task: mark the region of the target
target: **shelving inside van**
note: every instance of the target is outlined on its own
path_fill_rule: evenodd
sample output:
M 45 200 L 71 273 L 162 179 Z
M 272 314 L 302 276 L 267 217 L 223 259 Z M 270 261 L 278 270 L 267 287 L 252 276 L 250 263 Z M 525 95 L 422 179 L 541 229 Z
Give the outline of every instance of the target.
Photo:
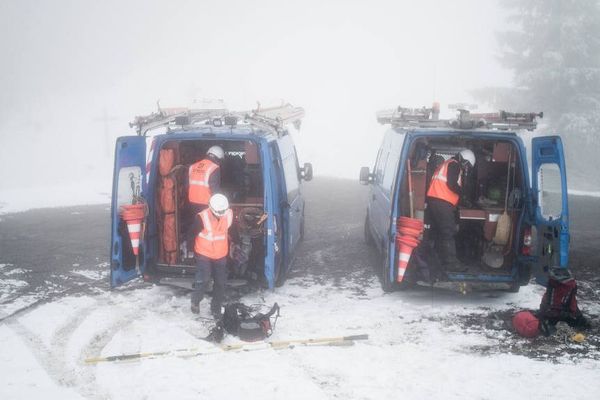
M 151 175 L 156 180 L 155 215 L 158 252 L 157 268 L 164 272 L 184 269 L 194 265 L 193 252 L 193 233 L 190 228 L 196 216 L 190 210 L 187 191 L 188 166 L 204 158 L 209 147 L 217 145 L 223 148 L 225 155 L 221 165 L 221 192 L 228 197 L 234 216 L 234 222 L 230 230 L 231 242 L 235 249 L 236 259 L 231 261 L 234 265 L 232 269 L 241 277 L 250 274 L 256 277 L 264 267 L 264 236 L 266 231 L 263 227 L 264 217 L 263 181 L 260 157 L 257 144 L 250 140 L 235 140 L 175 139 L 164 142 L 159 150 L 158 173 Z
M 463 176 L 463 193 L 458 207 L 456 245 L 457 256 L 461 262 L 469 266 L 469 273 L 511 274 L 519 242 L 522 240 L 518 222 L 523 217 L 523 192 L 526 185 L 524 171 L 526 167 L 518 146 L 507 140 L 499 140 L 495 138 L 478 138 L 471 136 L 433 136 L 419 138 L 413 141 L 409 154 L 399 193 L 399 210 L 401 215 L 408 216 L 412 215 L 425 221 L 425 232 L 420 254 L 428 254 L 428 264 L 435 263 L 435 227 L 431 226 L 426 210 L 426 193 L 432 176 L 438 165 L 465 149 L 471 149 L 476 157 L 476 165 Z M 410 173 L 410 189 L 408 175 Z

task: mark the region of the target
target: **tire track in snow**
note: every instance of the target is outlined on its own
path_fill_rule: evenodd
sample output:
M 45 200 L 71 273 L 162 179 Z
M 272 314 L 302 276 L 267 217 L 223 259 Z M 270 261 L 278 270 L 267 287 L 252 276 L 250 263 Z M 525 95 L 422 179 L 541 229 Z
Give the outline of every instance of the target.
M 84 397 L 95 399 L 104 399 L 109 397 L 102 387 L 96 384 L 96 369 L 84 364 L 84 359 L 93 355 L 97 355 L 113 337 L 115 333 L 127 326 L 136 312 L 121 307 L 109 298 L 96 298 L 96 303 L 79 310 L 61 326 L 51 338 L 50 346 L 46 345 L 40 336 L 15 319 L 9 321 L 6 325 L 21 338 L 24 344 L 29 348 L 31 353 L 52 380 L 60 386 L 71 388 Z M 94 312 L 109 307 L 112 315 L 116 315 L 112 323 L 106 326 L 98 333 L 93 336 L 74 357 L 69 358 L 69 346 L 75 338 L 74 334 Z

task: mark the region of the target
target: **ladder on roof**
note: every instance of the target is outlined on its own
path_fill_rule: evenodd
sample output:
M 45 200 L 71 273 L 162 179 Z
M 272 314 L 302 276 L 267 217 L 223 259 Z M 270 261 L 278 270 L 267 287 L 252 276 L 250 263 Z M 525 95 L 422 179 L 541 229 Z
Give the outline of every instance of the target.
M 457 118 L 452 120 L 448 119 L 439 119 L 439 106 L 436 102 L 431 108 L 408 108 L 398 107 L 394 109 L 383 110 L 376 113 L 377 121 L 382 124 L 390 124 L 394 127 L 403 127 L 408 128 L 413 127 L 425 128 L 448 127 L 459 129 L 471 129 L 484 128 L 496 130 L 503 130 L 524 129 L 532 131 L 537 127 L 537 118 L 543 118 L 543 112 L 535 113 L 518 113 L 503 111 L 504 110 L 494 113 L 472 113 L 468 110 L 464 109 L 457 109 L 458 113 Z
M 288 103 L 278 106 L 267 108 L 261 108 L 259 103 L 256 110 L 244 113 L 244 120 L 252 124 L 268 129 L 274 129 L 279 136 L 286 125 L 291 123 L 296 129 L 300 129 L 301 121 L 305 114 L 303 107 L 295 107 Z
M 197 109 L 181 107 L 167 108 L 158 107 L 158 111 L 145 116 L 136 116 L 130 127 L 135 127 L 138 135 L 145 136 L 148 131 L 161 127 L 169 128 L 176 126 L 183 127 L 201 124 L 210 124 L 214 126 L 235 126 L 240 121 L 247 124 L 259 127 L 265 130 L 274 132 L 279 136 L 285 132 L 285 125 L 292 123 L 298 130 L 305 113 L 303 107 L 295 107 L 288 103 L 262 109 L 259 104 L 255 110 L 236 112 L 232 112 L 224 108 L 215 108 Z

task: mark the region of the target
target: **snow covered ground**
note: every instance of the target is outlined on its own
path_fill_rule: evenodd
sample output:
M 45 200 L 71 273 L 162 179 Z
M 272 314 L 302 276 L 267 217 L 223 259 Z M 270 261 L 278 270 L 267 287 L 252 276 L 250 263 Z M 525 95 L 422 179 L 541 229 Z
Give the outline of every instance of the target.
M 369 334 L 369 340 L 356 342 L 351 346 L 301 346 L 280 350 L 258 346 L 256 351 L 226 351 L 202 339 L 214 324 L 208 314 L 208 302 L 202 302 L 200 318 L 190 313 L 188 293 L 179 289 L 136 282 L 122 290 L 108 291 L 106 282 L 108 266 L 104 260 L 81 262 L 72 254 L 56 279 L 60 286 L 50 279 L 43 285 L 48 291 L 31 293 L 28 286 L 34 271 L 16 261 L 0 260 L 0 399 L 128 399 L 332 399 L 565 399 L 597 399 L 600 392 L 600 351 L 597 328 L 580 344 L 571 342 L 568 335 L 523 339 L 511 332 L 509 321 L 515 310 L 538 307 L 543 288 L 530 284 L 516 294 L 492 291 L 470 291 L 463 296 L 458 290 L 426 287 L 406 292 L 384 293 L 370 265 L 345 245 L 360 253 L 368 248 L 355 245 L 362 235 L 362 221 L 353 217 L 355 208 L 363 208 L 352 184 L 312 181 L 313 204 L 322 204 L 323 187 L 333 188 L 337 197 L 351 203 L 349 216 L 336 229 L 346 233 L 333 241 L 325 242 L 328 232 L 313 231 L 303 245 L 296 271 L 284 286 L 273 291 L 259 290 L 240 298 L 246 304 L 281 305 L 281 314 L 271 341 Z M 183 349 L 193 349 L 204 354 L 194 357 L 167 356 L 126 362 L 86 364 L 85 359 L 93 357 Z M 579 300 L 586 315 L 600 316 L 597 292 L 598 282 L 595 278 L 580 284 L 587 294 Z M 102 188 L 92 185 L 77 192 L 90 194 L 77 200 L 82 203 L 109 202 Z M 55 205 L 69 206 L 65 190 L 55 190 Z M 25 210 L 24 204 L 7 202 L 3 210 Z M 35 195 L 27 207 L 36 207 L 45 205 Z M 228 336 L 224 344 L 240 343 L 236 338 Z M 332 212 L 315 206 L 312 214 Z M 97 218 L 105 218 L 107 212 L 102 205 Z M 352 191 L 338 193 L 336 185 Z M 4 225 L 13 217 L 4 215 Z M 585 228 L 580 234 L 591 238 Z M 67 210 L 63 213 L 92 212 Z
M 55 184 L 44 186 L 24 187 L 20 187 L 5 189 L 0 189 L 0 215 L 2 214 L 27 211 L 31 209 L 55 207 L 63 207 L 76 205 L 109 204 L 111 200 L 111 193 L 112 187 L 109 179 L 93 179 L 91 180 Z
M 38 307 L 18 317 L 9 319 L 0 325 L 0 399 L 49 398 L 176 399 L 308 399 L 383 399 L 392 398 L 415 399 L 550 399 L 559 398 L 596 399 L 600 388 L 600 363 L 597 358 L 558 357 L 552 360 L 533 359 L 502 349 L 504 345 L 528 347 L 532 340 L 516 338 L 509 331 L 494 328 L 470 329 L 456 322 L 462 317 L 503 311 L 515 307 L 538 307 L 542 288 L 532 285 L 525 287 L 518 294 L 475 292 L 465 295 L 452 291 L 426 289 L 403 293 L 384 294 L 376 277 L 365 287 L 357 288 L 350 277 L 343 285 L 318 284 L 309 278 L 294 278 L 276 291 L 259 291 L 241 299 L 247 304 L 281 304 L 281 315 L 271 340 L 369 334 L 369 340 L 357 342 L 352 346 L 301 346 L 282 350 L 266 349 L 238 352 L 224 351 L 203 340 L 212 325 L 207 303 L 203 301 L 200 319 L 189 312 L 189 299 L 173 288 L 139 285 L 115 292 L 101 291 L 97 295 L 70 296 Z M 136 361 L 87 365 L 84 360 L 91 357 L 171 350 L 193 348 L 209 354 L 188 358 L 170 356 Z M 600 310 L 597 305 L 587 305 L 596 315 Z M 225 344 L 237 343 L 237 339 L 227 336 Z M 481 352 L 481 348 L 498 349 Z

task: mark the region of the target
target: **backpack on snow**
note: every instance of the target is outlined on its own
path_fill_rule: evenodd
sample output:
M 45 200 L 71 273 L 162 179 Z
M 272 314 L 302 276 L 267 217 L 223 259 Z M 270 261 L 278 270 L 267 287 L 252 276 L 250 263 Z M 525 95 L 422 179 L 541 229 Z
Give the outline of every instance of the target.
M 225 308 L 222 319 L 222 326 L 228 333 L 239 337 L 241 340 L 251 342 L 263 340 L 271 335 L 275 327 L 276 322 L 279 316 L 279 307 L 276 302 L 266 314 L 258 313 L 252 315 L 253 309 L 241 303 L 233 303 L 225 306 Z M 271 316 L 276 315 L 272 325 L 271 323 Z
M 578 306 L 576 297 L 577 291 L 577 283 L 571 274 L 568 269 L 555 267 L 550 269 L 548 284 L 540 305 L 538 316 L 541 322 L 541 331 L 547 335 L 551 334 L 556 323 L 560 321 L 566 322 L 569 326 L 579 328 L 585 328 L 589 327 L 589 323 L 582 313 Z

